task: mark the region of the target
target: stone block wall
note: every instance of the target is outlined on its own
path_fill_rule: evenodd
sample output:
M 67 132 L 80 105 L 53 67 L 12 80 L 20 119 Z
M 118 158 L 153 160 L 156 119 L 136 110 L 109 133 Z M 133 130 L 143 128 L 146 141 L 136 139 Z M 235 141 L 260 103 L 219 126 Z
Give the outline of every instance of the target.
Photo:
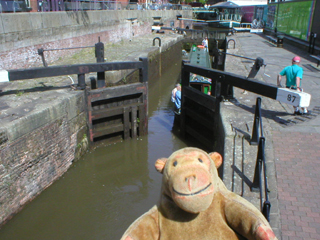
M 171 21 L 175 21 L 175 26 L 179 26 L 179 22 L 176 18 L 177 14 L 185 18 L 192 18 L 192 11 L 188 10 L 149 11 L 135 10 L 124 10 L 118 11 L 105 10 L 101 11 L 53 12 L 40 13 L 42 12 L 0 14 L 0 69 L 14 69 L 36 67 L 42 66 L 42 62 L 41 58 L 38 54 L 38 49 L 52 49 L 91 46 L 98 42 L 98 36 L 103 43 L 112 43 L 149 33 L 151 32 L 151 27 L 153 23 L 153 17 L 161 17 L 165 26 L 170 26 Z M 68 54 L 71 54 L 77 50 L 69 50 L 65 51 L 45 51 L 45 57 L 48 63 L 50 63 Z

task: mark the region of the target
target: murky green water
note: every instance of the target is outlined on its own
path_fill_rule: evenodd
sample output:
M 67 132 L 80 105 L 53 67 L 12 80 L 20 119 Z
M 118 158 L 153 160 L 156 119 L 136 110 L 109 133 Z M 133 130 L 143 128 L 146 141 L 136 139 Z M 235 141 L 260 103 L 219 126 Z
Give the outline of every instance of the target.
M 155 161 L 161 157 L 167 157 L 174 151 L 187 145 L 172 132 L 174 117 L 170 100 L 171 92 L 177 80 L 180 69 L 177 65 L 170 70 L 165 72 L 159 81 L 149 82 L 149 132 L 148 136 L 98 148 L 88 153 L 71 167 L 67 173 L 30 203 L 0 230 L 0 240 L 44 240 L 99 239 L 115 240 L 120 238 L 130 223 L 153 206 L 159 198 L 161 183 L 161 175 L 154 168 Z

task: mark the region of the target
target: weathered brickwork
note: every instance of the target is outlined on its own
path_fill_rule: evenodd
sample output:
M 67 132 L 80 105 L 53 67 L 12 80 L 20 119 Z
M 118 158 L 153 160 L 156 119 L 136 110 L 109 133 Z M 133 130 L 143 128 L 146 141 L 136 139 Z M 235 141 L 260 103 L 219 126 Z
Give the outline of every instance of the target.
M 18 118 L 10 122 L 12 125 L 4 124 L 0 130 L 0 225 L 20 210 L 26 203 L 30 201 L 65 173 L 71 165 L 73 161 L 80 157 L 88 147 L 86 146 L 82 147 L 86 142 L 86 134 L 87 130 L 84 97 L 84 93 L 67 91 L 65 94 L 60 95 L 57 101 L 51 100 L 48 106 L 37 104 L 34 114 Z M 25 98 L 26 102 L 20 101 L 20 104 L 27 107 L 28 102 Z M 47 92 L 47 97 L 51 94 Z
M 2 222 L 11 215 L 15 213 L 26 203 L 31 200 L 66 172 L 71 165 L 74 159 L 77 146 L 77 138 L 78 132 L 81 128 L 80 123 L 76 126 L 64 117 L 52 122 L 20 138 L 13 142 L 2 144 L 0 151 L 0 218 L 0 222 Z M 77 118 L 84 118 L 80 114 Z M 71 125 L 74 126 L 72 131 Z

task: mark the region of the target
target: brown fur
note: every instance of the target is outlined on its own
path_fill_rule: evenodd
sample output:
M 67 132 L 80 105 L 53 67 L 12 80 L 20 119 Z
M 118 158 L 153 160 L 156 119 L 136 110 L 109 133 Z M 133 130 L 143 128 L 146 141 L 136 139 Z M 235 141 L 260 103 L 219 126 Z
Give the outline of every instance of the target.
M 208 154 L 201 150 L 196 148 L 185 148 L 174 152 L 167 160 L 166 158 L 158 159 L 155 165 L 157 170 L 164 175 L 163 176 L 161 195 L 159 203 L 150 210 L 135 221 L 128 229 L 123 236 L 121 240 L 135 240 L 142 239 L 149 240 L 153 239 L 184 240 L 190 239 L 194 240 L 231 239 L 241 239 L 241 236 L 250 239 L 273 240 L 277 239 L 265 218 L 252 204 L 239 196 L 227 190 L 217 173 L 217 169 L 222 163 L 222 158 L 220 154 L 216 153 Z

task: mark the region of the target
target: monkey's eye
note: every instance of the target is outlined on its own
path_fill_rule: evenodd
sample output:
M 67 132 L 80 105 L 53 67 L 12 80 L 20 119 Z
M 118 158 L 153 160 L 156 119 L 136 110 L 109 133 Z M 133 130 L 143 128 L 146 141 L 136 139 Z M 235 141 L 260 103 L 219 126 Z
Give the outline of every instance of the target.
M 199 162 L 203 163 L 203 160 L 200 158 L 198 158 Z
M 174 167 L 177 166 L 178 162 L 176 161 L 174 161 L 173 164 Z

